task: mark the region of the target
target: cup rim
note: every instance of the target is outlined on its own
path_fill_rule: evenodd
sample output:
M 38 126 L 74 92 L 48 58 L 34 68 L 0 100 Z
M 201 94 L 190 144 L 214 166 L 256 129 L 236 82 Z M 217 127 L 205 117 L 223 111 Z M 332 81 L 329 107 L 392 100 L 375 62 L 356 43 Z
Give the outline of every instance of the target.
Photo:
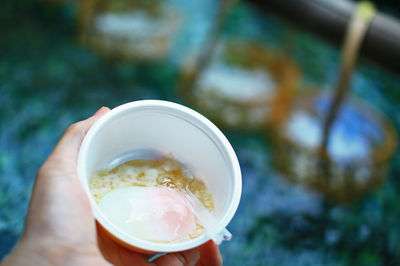
M 133 246 L 146 251 L 150 251 L 156 253 L 165 253 L 182 251 L 197 247 L 211 239 L 207 234 L 202 234 L 201 236 L 185 241 L 173 243 L 160 243 L 143 240 L 130 235 L 117 228 L 108 218 L 103 215 L 91 194 L 86 174 L 87 157 L 88 149 L 95 135 L 111 121 L 130 112 L 152 108 L 162 109 L 163 111 L 180 115 L 184 117 L 206 132 L 212 138 L 219 148 L 228 162 L 233 176 L 232 199 L 225 209 L 221 219 L 221 223 L 225 228 L 232 219 L 238 207 L 240 201 L 242 186 L 241 172 L 239 163 L 235 153 L 230 143 L 219 129 L 210 121 L 202 115 L 192 109 L 176 103 L 159 100 L 141 100 L 128 103 L 115 107 L 100 118 L 89 130 L 83 140 L 79 152 L 77 166 L 78 176 L 88 196 L 95 219 L 110 233 L 119 240 L 129 246 Z

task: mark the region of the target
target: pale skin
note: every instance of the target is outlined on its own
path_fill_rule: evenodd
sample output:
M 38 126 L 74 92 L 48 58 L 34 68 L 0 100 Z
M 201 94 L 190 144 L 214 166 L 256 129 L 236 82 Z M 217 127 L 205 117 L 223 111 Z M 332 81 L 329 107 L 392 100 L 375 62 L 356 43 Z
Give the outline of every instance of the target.
M 74 124 L 68 128 L 50 155 L 38 171 L 26 220 L 25 230 L 19 242 L 10 254 L 0 265 L 4 266 L 35 265 L 111 265 L 169 265 L 173 266 L 194 265 L 215 266 L 222 265 L 222 259 L 217 245 L 210 241 L 197 248 L 178 253 L 170 253 L 157 259 L 152 262 L 148 262 L 149 256 L 131 251 L 119 245 L 97 228 L 95 222 L 88 199 L 77 177 L 77 157 L 81 143 L 86 133 L 95 122 L 110 109 L 102 107 L 92 117 Z

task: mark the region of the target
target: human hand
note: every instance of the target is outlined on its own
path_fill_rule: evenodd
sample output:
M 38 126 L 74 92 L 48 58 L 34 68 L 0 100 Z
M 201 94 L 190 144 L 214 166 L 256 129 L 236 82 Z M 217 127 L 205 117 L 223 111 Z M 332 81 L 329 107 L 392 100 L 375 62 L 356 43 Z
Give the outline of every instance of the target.
M 163 256 L 152 262 L 148 262 L 148 256 L 128 250 L 115 242 L 99 229 L 97 229 L 88 198 L 77 177 L 77 159 L 80 146 L 85 134 L 96 121 L 110 109 L 103 107 L 96 112 L 92 117 L 72 125 L 68 128 L 48 158 L 38 171 L 26 220 L 25 230 L 19 242 L 13 251 L 3 262 L 0 266 L 23 265 L 109 265 L 109 263 L 116 265 L 191 265 L 222 265 L 222 259 L 217 245 L 210 241 L 197 248 L 178 253 L 171 253 Z

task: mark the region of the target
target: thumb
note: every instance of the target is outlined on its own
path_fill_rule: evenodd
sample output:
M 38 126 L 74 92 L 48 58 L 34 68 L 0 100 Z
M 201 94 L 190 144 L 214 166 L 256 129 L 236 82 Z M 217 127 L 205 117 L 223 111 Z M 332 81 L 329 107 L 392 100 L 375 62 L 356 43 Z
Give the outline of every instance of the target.
M 110 109 L 106 107 L 101 107 L 94 115 L 87 119 L 73 124 L 67 128 L 62 137 L 56 146 L 49 158 L 54 157 L 61 157 L 74 159 L 76 160 L 78 156 L 78 152 L 82 141 L 87 132 L 90 128 L 99 118 L 110 110 Z

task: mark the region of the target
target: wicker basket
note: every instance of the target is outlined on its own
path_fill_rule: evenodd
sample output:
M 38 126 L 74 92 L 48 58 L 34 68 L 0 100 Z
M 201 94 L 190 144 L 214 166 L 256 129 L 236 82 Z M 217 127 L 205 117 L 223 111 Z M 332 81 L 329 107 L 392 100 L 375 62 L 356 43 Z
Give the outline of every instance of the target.
M 333 127 L 327 153 L 320 153 L 319 142 L 321 136 L 323 120 L 329 105 L 330 94 L 326 92 L 310 92 L 299 97 L 286 119 L 271 134 L 272 144 L 274 153 L 273 160 L 274 165 L 292 181 L 303 184 L 320 192 L 329 198 L 339 202 L 346 202 L 360 197 L 383 182 L 388 163 L 395 150 L 397 137 L 394 127 L 386 117 L 378 111 L 359 99 L 352 97 L 345 101 L 340 113 Z
M 157 60 L 162 59 L 168 54 L 173 36 L 177 29 L 179 24 L 179 14 L 165 5 L 160 1 L 153 1 L 137 0 L 133 1 L 111 0 L 107 1 L 103 0 L 83 0 L 80 5 L 80 35 L 83 43 L 92 47 L 99 52 L 107 56 L 119 58 L 123 58 L 139 60 Z
M 222 127 L 251 130 L 259 129 L 264 126 L 277 123 L 284 118 L 291 100 L 300 80 L 301 75 L 299 69 L 296 64 L 279 52 L 254 42 L 238 41 L 232 41 L 225 44 L 221 44 L 215 57 L 202 73 L 196 73 L 192 63 L 194 57 L 184 65 L 181 71 L 182 76 L 180 85 L 183 97 L 195 108 Z M 269 89 L 268 94 L 262 95 L 254 95 L 254 97 L 241 97 L 243 91 L 234 97 L 230 96 L 225 93 L 220 93 L 221 89 L 217 87 L 211 87 L 204 90 L 204 80 L 207 79 L 207 73 L 216 64 L 222 64 L 225 66 L 235 68 L 250 74 L 255 71 L 259 74 L 263 73 L 267 75 L 272 79 L 274 86 Z M 237 77 L 229 76 L 225 78 L 227 84 L 222 84 L 226 87 L 225 91 L 230 88 L 228 83 Z M 194 76 L 196 76 L 196 80 L 192 81 Z M 244 86 L 243 90 L 249 89 Z

